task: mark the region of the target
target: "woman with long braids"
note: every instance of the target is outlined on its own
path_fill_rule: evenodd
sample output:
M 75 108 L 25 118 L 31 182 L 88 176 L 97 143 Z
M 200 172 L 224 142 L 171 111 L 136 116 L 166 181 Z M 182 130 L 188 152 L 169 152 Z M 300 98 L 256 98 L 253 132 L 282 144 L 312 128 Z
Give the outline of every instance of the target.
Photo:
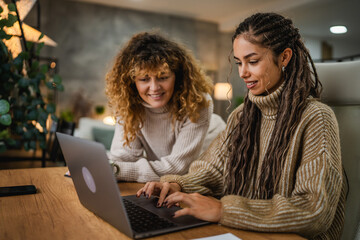
M 269 232 L 293 232 L 310 239 L 340 239 L 344 218 L 345 191 L 337 121 L 331 108 L 319 102 L 321 87 L 313 62 L 299 35 L 298 29 L 293 26 L 292 21 L 274 13 L 257 13 L 244 20 L 238 27 L 232 39 L 234 60 L 237 65 L 240 77 L 245 81 L 248 91 L 243 104 L 233 111 L 229 118 L 226 130 L 215 139 L 208 150 L 190 166 L 189 173 L 183 176 L 175 175 L 163 176 L 159 182 L 149 182 L 137 192 L 138 196 L 144 195 L 148 197 L 155 195 L 159 196 L 158 206 L 170 206 L 184 202 L 188 207 L 176 212 L 174 217 L 185 215 L 192 215 L 198 218 L 245 230 Z

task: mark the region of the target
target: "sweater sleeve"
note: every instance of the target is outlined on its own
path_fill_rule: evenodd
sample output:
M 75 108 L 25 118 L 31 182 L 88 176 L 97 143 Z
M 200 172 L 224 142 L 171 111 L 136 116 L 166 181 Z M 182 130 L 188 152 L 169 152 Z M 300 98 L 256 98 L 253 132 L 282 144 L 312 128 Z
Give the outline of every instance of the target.
M 300 140 L 303 149 L 298 153 L 300 158 L 300 164 L 295 176 L 295 184 L 288 196 L 279 194 L 275 194 L 272 199 L 266 200 L 257 200 L 231 195 L 226 196 L 221 199 L 223 210 L 220 223 L 229 226 L 246 230 L 273 232 L 294 232 L 304 236 L 311 238 L 324 232 L 331 226 L 336 212 L 343 187 L 342 167 L 341 160 L 339 135 L 337 121 L 332 111 L 328 109 L 315 112 L 304 124 L 300 123 L 300 129 L 304 127 L 303 134 Z
M 142 145 L 139 139 L 136 137 L 134 141 L 130 142 L 130 146 L 124 146 L 124 131 L 123 126 L 118 123 L 116 123 L 115 130 L 110 150 L 109 159 L 115 162 L 118 161 L 130 162 L 134 162 L 141 158 L 144 154 L 144 150 Z
M 210 105 L 200 111 L 200 116 L 197 122 L 191 122 L 189 118 L 183 123 L 180 129 L 171 151 L 170 155 L 164 156 L 157 160 L 149 161 L 145 157 L 140 157 L 134 161 L 127 161 L 115 162 L 120 166 L 119 180 L 128 181 L 146 182 L 147 181 L 159 181 L 160 177 L 166 174 L 185 174 L 188 170 L 191 163 L 197 158 L 200 153 L 202 145 L 208 129 L 213 108 L 212 101 Z
M 189 169 L 189 173 L 183 176 L 177 175 L 168 175 L 161 177 L 160 181 L 165 182 L 174 182 L 179 184 L 183 192 L 192 193 L 196 192 L 201 194 L 215 196 L 213 197 L 221 197 L 223 189 L 223 176 L 225 160 L 224 152 L 226 151 L 226 138 L 229 132 L 236 121 L 235 117 L 242 107 L 241 105 L 239 108 L 232 112 L 228 119 L 226 129 L 216 137 L 205 152 L 200 156 L 198 160 L 192 163 Z

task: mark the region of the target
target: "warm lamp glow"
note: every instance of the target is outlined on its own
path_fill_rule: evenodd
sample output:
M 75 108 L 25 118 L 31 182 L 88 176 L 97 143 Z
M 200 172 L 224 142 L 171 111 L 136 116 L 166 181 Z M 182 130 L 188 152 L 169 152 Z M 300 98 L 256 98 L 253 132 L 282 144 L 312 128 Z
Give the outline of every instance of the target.
M 215 84 L 214 93 L 214 98 L 218 100 L 227 100 L 232 99 L 232 87 L 230 83 L 217 83 Z
M 111 116 L 107 116 L 103 119 L 103 123 L 109 125 L 115 125 L 115 123 L 116 123 L 114 118 Z
M 56 62 L 51 62 L 50 67 L 50 68 L 54 69 L 56 66 Z

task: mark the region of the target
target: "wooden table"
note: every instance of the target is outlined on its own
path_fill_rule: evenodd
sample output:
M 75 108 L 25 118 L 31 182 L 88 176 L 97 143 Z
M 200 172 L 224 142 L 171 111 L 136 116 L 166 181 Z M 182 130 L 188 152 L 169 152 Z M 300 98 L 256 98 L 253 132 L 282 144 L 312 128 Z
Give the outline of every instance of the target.
M 129 239 L 129 238 L 82 206 L 79 201 L 71 178 L 68 178 L 63 176 L 67 169 L 66 167 L 56 167 L 52 168 L 41 168 L 6 170 L 0 170 L 0 186 L 8 186 L 34 184 L 38 189 L 38 194 L 18 196 L 0 197 L 0 239 L 93 239 Z M 150 239 L 190 239 L 210 236 L 222 234 L 230 232 L 244 240 L 257 239 L 305 239 L 295 234 L 278 234 L 262 233 L 238 230 L 221 226 L 217 224 L 212 224 L 205 226 L 159 236 Z M 144 184 L 134 183 L 118 183 L 123 195 L 128 195 L 133 194 Z

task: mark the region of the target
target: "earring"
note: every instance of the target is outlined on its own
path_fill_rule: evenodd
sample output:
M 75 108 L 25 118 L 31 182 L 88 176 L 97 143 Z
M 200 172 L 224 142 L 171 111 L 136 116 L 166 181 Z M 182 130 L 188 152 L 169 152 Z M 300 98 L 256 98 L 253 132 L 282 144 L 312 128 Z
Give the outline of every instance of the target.
M 282 66 L 281 70 L 283 71 L 281 72 L 285 72 L 285 66 Z

